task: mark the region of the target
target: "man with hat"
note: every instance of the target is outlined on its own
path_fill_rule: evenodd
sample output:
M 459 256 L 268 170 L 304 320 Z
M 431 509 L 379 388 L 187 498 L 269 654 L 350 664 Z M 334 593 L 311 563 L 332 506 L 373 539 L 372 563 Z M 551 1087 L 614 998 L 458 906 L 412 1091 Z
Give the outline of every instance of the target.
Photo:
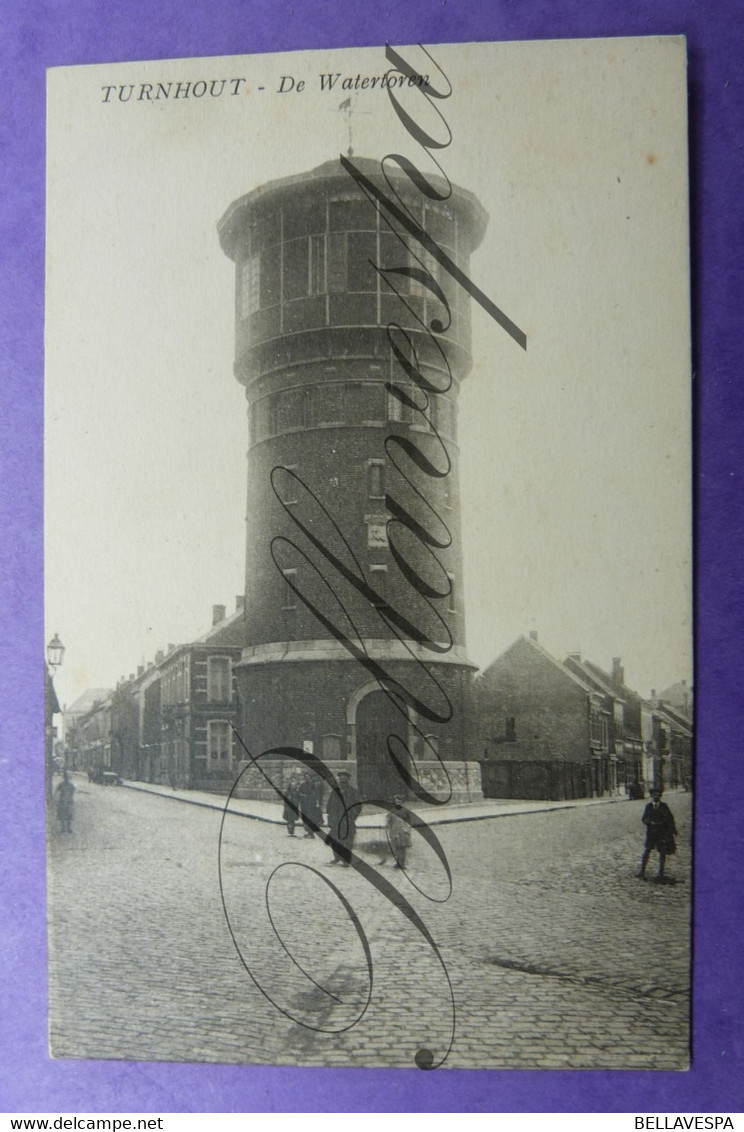
M 327 813 L 332 841 L 333 858 L 329 865 L 340 864 L 347 868 L 356 831 L 356 821 L 361 809 L 359 795 L 351 783 L 350 773 L 342 771 L 337 775 L 338 789 L 331 789 L 327 804 Z
M 657 850 L 659 863 L 656 879 L 657 883 L 665 883 L 664 872 L 666 857 L 676 852 L 675 836 L 677 832 L 673 815 L 667 804 L 661 801 L 662 789 L 655 786 L 650 792 L 651 800 L 646 806 L 641 820 L 646 827 L 646 839 L 640 869 L 636 875 L 641 879 L 646 880 L 646 869 L 651 852 Z

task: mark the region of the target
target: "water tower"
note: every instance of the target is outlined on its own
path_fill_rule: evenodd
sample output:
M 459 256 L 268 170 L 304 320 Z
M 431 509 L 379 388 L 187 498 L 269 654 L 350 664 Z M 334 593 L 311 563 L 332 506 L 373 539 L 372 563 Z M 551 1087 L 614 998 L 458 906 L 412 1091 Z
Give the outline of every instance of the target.
M 390 734 L 398 757 L 405 760 L 404 744 L 414 756 L 416 777 L 437 793 L 443 780 L 437 756 L 447 763 L 457 798 L 479 791 L 479 779 L 467 768 L 469 687 L 474 668 L 466 657 L 459 502 L 457 406 L 459 388 L 471 365 L 468 296 L 434 257 L 393 220 L 403 242 L 337 159 L 308 172 L 269 183 L 233 202 L 218 225 L 222 249 L 236 263 L 236 378 L 245 386 L 249 423 L 245 605 L 247 644 L 236 670 L 241 706 L 241 735 L 253 755 L 278 745 L 304 746 L 336 768 L 345 761 L 366 797 L 406 793 L 387 746 Z M 486 227 L 487 216 L 473 194 L 455 187 L 446 202 L 426 200 L 406 176 L 391 174 L 394 187 L 411 216 L 465 273 Z M 384 187 L 379 163 L 355 157 L 353 165 L 374 183 Z M 407 693 L 388 695 L 380 687 L 380 671 L 389 685 Z

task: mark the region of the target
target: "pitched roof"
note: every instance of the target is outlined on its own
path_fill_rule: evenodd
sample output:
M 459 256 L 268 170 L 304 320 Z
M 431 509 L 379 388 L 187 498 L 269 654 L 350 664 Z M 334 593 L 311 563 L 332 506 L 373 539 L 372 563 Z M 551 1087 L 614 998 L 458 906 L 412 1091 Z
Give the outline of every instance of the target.
M 80 697 L 65 709 L 66 714 L 83 714 L 89 711 L 97 701 L 102 701 L 109 695 L 111 690 L 108 688 L 89 688 Z
M 547 649 L 532 637 L 522 635 L 497 657 L 480 673 L 478 678 L 484 677 L 494 666 L 505 658 L 509 652 L 521 644 L 525 644 L 531 648 L 547 661 L 565 677 L 581 688 L 587 694 L 595 693 L 595 689 L 578 675 L 572 671 L 550 654 Z
M 228 646 L 239 646 L 243 644 L 241 632 L 236 632 L 242 624 L 245 614 L 244 609 L 241 607 L 211 626 L 208 631 L 191 643 L 200 645 L 221 644 Z M 230 638 L 235 637 L 235 640 L 222 640 L 223 636 Z
M 682 731 L 687 735 L 692 736 L 693 730 L 691 721 L 682 713 L 671 705 L 663 702 L 659 702 L 658 706 L 654 708 L 654 713 L 669 722 L 676 729 Z
M 592 662 L 569 656 L 564 663 L 578 666 L 585 676 L 609 696 L 623 703 L 623 697 L 619 690 L 620 686 L 613 681 L 611 675 Z

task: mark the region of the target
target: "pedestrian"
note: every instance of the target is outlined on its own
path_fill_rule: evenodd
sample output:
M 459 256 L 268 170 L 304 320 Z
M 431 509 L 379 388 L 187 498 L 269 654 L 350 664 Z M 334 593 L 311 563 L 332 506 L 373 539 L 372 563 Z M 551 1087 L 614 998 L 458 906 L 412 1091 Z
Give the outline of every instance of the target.
M 311 770 L 307 770 L 298 790 L 298 799 L 301 819 L 305 830 L 304 836 L 312 839 L 315 835 L 314 828 L 318 828 L 322 823 L 322 783 Z
M 338 789 L 331 789 L 327 805 L 328 821 L 332 843 L 333 858 L 329 865 L 339 864 L 348 867 L 356 830 L 356 821 L 361 810 L 361 805 L 357 791 L 351 783 L 351 778 L 349 772 L 341 771 L 338 775 Z
M 410 826 L 404 815 L 403 806 L 404 799 L 400 794 L 394 797 L 394 809 L 387 813 L 386 822 L 387 843 L 395 862 L 394 867 L 404 869 L 407 851 L 411 842 Z M 384 865 L 388 857 L 384 854 L 378 864 Z
M 665 883 L 666 879 L 664 873 L 666 858 L 676 852 L 675 836 L 677 832 L 674 817 L 668 805 L 661 800 L 662 788 L 656 787 L 650 791 L 651 801 L 646 805 L 642 818 L 643 823 L 646 827 L 646 839 L 640 869 L 636 875 L 641 879 L 646 880 L 646 868 L 652 851 L 656 850 L 658 857 L 658 870 L 655 880 L 659 883 Z
M 286 823 L 289 836 L 294 836 L 295 827 L 299 817 L 300 809 L 300 776 L 294 772 L 289 778 L 284 789 L 284 795 L 285 799 L 283 813 L 283 819 Z
M 67 770 L 64 770 L 62 780 L 56 789 L 56 811 L 61 833 L 72 833 L 73 804 L 75 787 L 69 777 Z

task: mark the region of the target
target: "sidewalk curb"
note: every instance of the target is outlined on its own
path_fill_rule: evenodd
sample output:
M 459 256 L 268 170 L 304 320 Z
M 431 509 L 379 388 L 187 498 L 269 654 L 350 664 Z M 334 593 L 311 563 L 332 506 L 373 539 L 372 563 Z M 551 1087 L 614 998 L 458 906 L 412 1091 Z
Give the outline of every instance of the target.
M 489 813 L 466 813 L 448 814 L 426 807 L 416 811 L 430 825 L 449 825 L 505 818 L 511 818 L 583 808 L 591 806 L 623 803 L 631 800 L 624 796 L 609 796 L 589 799 L 577 799 L 555 802 L 535 800 L 533 805 L 528 802 L 516 803 L 530 808 L 503 809 Z M 175 801 L 225 813 L 228 796 L 215 796 L 215 802 L 206 801 L 203 797 L 190 796 L 183 791 L 171 791 L 148 784 L 126 780 L 120 785 L 129 789 Z M 286 824 L 282 817 L 231 809 L 227 811 L 232 816 L 282 826 Z M 376 819 L 369 815 L 361 818 L 357 826 L 358 830 L 384 829 L 384 818 Z M 262 803 L 268 805 L 279 807 L 279 803 Z M 249 798 L 236 801 L 250 802 Z

